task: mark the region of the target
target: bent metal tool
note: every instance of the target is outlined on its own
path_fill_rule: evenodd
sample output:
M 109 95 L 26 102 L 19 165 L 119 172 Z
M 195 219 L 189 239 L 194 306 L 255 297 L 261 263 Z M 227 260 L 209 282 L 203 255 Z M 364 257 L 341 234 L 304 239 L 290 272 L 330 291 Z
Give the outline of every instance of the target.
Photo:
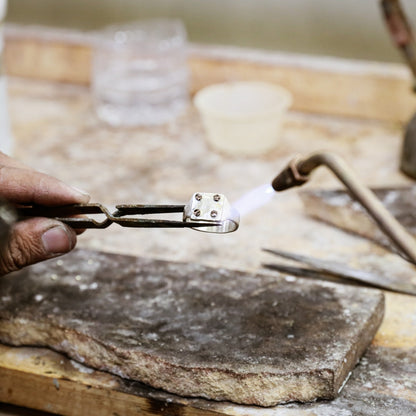
M 404 9 L 401 4 L 400 0 L 381 0 L 381 5 L 384 17 L 393 40 L 396 45 L 401 51 L 413 75 L 414 79 L 413 89 L 416 93 L 416 43 L 411 26 L 406 16 Z M 400 169 L 411 178 L 416 179 L 416 115 L 415 113 L 409 122 L 405 130 L 404 140 L 402 149 Z
M 385 207 L 370 189 L 363 185 L 351 168 L 345 163 L 341 157 L 330 153 L 314 153 L 305 158 L 296 158 L 291 161 L 288 166 L 284 169 L 273 179 L 272 184 L 273 189 L 278 192 L 297 186 L 305 184 L 310 178 L 311 172 L 318 167 L 323 165 L 330 169 L 341 182 L 345 185 L 352 197 L 360 203 L 375 222 L 383 233 L 387 236 L 403 258 L 416 265 L 416 241 Z
M 56 219 L 74 228 L 81 229 L 104 229 L 114 223 L 123 227 L 142 228 L 188 228 L 211 233 L 229 233 L 237 230 L 239 225 L 239 213 L 231 206 L 224 195 L 216 193 L 194 193 L 187 205 L 143 205 L 129 204 L 117 205 L 115 211 L 111 212 L 101 204 L 97 203 L 79 204 L 53 207 L 39 206 L 21 207 L 17 209 L 18 220 L 33 217 L 46 217 Z M 145 215 L 160 214 L 170 214 L 172 213 L 182 213 L 182 220 L 163 219 L 140 217 Z M 95 218 L 90 216 L 95 214 Z M 102 218 L 97 220 L 97 216 Z

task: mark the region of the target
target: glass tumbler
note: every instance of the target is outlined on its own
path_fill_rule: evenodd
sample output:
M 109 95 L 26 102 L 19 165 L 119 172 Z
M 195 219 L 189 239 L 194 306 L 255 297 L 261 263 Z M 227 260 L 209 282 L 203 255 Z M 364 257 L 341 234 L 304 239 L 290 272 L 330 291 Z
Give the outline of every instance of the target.
M 189 71 L 187 65 L 187 38 L 186 31 L 181 21 L 172 19 L 155 19 L 119 26 L 113 26 L 104 30 L 96 39 L 93 55 L 92 90 L 94 103 L 98 117 L 112 126 L 130 126 L 163 124 L 172 120 L 182 112 L 189 102 Z

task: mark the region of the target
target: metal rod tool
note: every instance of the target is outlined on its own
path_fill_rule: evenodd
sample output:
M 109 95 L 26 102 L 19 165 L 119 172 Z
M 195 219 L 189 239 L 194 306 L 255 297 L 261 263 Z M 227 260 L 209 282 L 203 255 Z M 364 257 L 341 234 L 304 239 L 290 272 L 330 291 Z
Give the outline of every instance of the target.
M 414 77 L 414 87 L 416 91 L 416 44 L 409 21 L 399 0 L 381 0 L 381 5 L 384 17 L 392 38 L 396 45 L 402 52 Z
M 411 26 L 403 8 L 399 0 L 381 0 L 381 5 L 386 23 L 394 42 L 401 51 L 413 75 L 413 88 L 416 93 L 416 43 Z M 402 150 L 400 168 L 404 173 L 414 179 L 416 179 L 416 115 L 415 113 L 409 122 L 406 128 Z
M 295 276 L 316 278 L 321 279 L 323 278 L 331 280 L 334 278 L 343 281 L 362 283 L 366 285 L 408 294 L 416 295 L 416 282 L 400 280 L 390 273 L 386 273 L 381 274 L 356 269 L 339 262 L 321 259 L 277 249 L 270 249 L 264 248 L 263 251 L 281 258 L 290 260 L 310 267 L 301 267 L 288 264 L 264 263 L 261 265 L 268 269 Z

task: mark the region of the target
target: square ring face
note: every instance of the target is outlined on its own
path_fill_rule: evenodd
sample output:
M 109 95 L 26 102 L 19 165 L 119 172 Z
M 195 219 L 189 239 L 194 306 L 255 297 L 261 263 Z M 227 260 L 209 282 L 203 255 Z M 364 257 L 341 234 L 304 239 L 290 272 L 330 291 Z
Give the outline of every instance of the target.
M 224 195 L 216 193 L 195 193 L 192 197 L 190 207 L 190 219 L 194 221 L 210 221 L 217 222 L 223 220 L 224 203 L 226 200 Z
M 184 216 L 183 218 L 185 222 L 193 222 L 198 225 L 192 228 L 198 231 L 213 233 L 228 233 L 236 231 L 239 226 L 239 215 L 238 211 L 232 208 L 224 195 L 217 193 L 206 193 L 198 192 L 193 195 L 191 199 L 184 209 Z

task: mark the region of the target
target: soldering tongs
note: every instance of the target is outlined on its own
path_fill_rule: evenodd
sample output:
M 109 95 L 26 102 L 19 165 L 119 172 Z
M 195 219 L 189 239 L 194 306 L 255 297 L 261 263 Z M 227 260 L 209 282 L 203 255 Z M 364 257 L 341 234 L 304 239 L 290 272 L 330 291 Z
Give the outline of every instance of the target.
M 16 209 L 17 219 L 22 220 L 29 217 L 43 217 L 54 218 L 78 229 L 104 229 L 114 223 L 124 227 L 157 228 L 190 228 L 200 231 L 215 233 L 228 233 L 237 230 L 239 223 L 239 213 L 230 206 L 225 196 L 218 193 L 205 193 L 199 192 L 194 194 L 188 204 L 184 205 L 142 205 L 130 204 L 116 205 L 114 213 L 101 204 L 97 203 L 78 204 L 52 207 L 40 206 L 20 207 Z M 169 214 L 171 213 L 182 213 L 182 220 L 163 219 L 142 217 L 146 215 L 161 214 Z M 95 215 L 95 217 L 88 216 Z

